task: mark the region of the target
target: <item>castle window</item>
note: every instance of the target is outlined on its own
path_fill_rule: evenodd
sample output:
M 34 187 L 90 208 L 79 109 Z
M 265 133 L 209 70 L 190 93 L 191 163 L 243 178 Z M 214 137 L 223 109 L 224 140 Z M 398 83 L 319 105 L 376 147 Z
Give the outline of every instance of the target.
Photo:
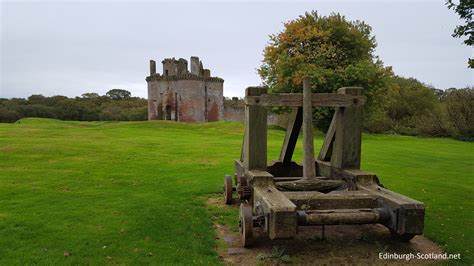
M 165 75 L 168 76 L 168 70 L 165 70 Z

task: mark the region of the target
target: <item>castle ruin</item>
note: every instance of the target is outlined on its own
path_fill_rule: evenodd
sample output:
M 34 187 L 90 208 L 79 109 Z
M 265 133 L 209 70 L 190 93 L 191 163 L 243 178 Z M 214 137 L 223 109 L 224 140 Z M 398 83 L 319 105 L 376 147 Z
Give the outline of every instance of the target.
M 217 77 L 211 77 L 211 73 L 209 69 L 204 69 L 202 63 L 199 58 L 192 56 L 190 70 L 188 70 L 188 61 L 184 59 L 167 58 L 162 61 L 163 67 L 163 74 L 156 73 L 156 62 L 150 59 L 150 76 L 146 77 L 148 85 L 148 120 L 170 120 L 188 122 L 206 122 L 222 120 L 224 115 L 223 94 L 223 87 L 224 79 Z

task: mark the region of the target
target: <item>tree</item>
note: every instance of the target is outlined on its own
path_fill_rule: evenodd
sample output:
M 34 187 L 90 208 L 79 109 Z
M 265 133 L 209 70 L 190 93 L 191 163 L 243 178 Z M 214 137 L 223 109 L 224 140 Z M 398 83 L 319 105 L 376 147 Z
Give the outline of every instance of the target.
M 21 118 L 21 116 L 17 111 L 0 108 L 0 123 L 12 123 L 16 121 Z
M 460 17 L 464 21 L 465 25 L 458 25 L 454 30 L 452 36 L 457 38 L 466 37 L 466 38 L 463 42 L 468 46 L 474 46 L 474 22 L 472 19 L 474 11 L 474 0 L 460 0 L 458 4 L 453 3 L 453 0 L 447 0 L 446 4 L 449 9 L 453 9 Z M 468 64 L 470 68 L 474 68 L 474 58 L 468 58 Z
M 284 24 L 284 30 L 278 34 L 270 35 L 270 40 L 264 50 L 263 63 L 258 71 L 265 85 L 269 86 L 271 92 L 301 92 L 302 80 L 304 76 L 310 77 L 313 92 L 333 92 L 343 86 L 359 86 L 364 88 L 370 104 L 374 91 L 384 86 L 386 79 L 392 75 L 391 68 L 384 68 L 382 62 L 372 55 L 377 43 L 371 33 L 371 27 L 363 22 L 359 21 L 349 21 L 339 14 L 332 14 L 328 16 L 319 16 L 316 11 L 312 11 Z M 315 110 L 314 123 L 323 130 L 328 127 L 333 111 L 329 109 L 320 108 Z
M 100 97 L 98 93 L 83 93 L 81 96 L 82 98 L 87 99 L 92 99 Z
M 377 101 L 373 105 L 373 116 L 364 121 L 368 129 L 372 132 L 380 133 L 389 132 L 395 132 L 400 134 L 417 135 L 446 136 L 448 133 L 446 129 L 444 116 L 439 103 L 439 90 L 429 86 L 413 78 L 406 78 L 398 76 L 394 76 L 389 80 L 384 88 L 378 91 L 375 97 Z
M 21 117 L 32 117 L 51 118 L 56 118 L 56 115 L 53 107 L 46 106 L 42 104 L 38 104 L 34 103 L 36 104 L 20 105 L 16 111 L 20 114 Z
M 474 138 L 474 88 L 472 87 L 457 90 L 455 89 L 451 89 L 446 93 L 445 102 L 448 115 L 450 121 L 456 132 L 452 134 L 459 138 L 473 140 Z
M 131 97 L 131 93 L 129 91 L 121 89 L 111 89 L 113 90 L 109 90 L 106 94 L 106 96 L 114 100 L 121 100 L 126 99 Z
M 46 98 L 46 97 L 40 94 L 36 94 L 38 95 L 32 95 L 28 97 L 28 103 L 31 104 L 43 104 Z

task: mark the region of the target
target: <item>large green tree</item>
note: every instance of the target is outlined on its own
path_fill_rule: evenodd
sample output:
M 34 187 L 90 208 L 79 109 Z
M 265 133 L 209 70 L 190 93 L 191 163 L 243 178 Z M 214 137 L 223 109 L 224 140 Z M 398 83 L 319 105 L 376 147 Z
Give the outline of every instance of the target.
M 121 89 L 110 89 L 106 94 L 106 96 L 114 100 L 121 100 L 126 99 L 131 97 L 131 93 L 129 91 Z
M 447 0 L 446 3 L 449 9 L 453 9 L 465 23 L 464 25 L 459 25 L 456 27 L 452 36 L 458 38 L 465 37 L 464 41 L 463 41 L 466 45 L 470 46 L 474 46 L 474 21 L 472 20 L 474 12 L 474 0 L 461 0 L 456 4 L 451 0 Z M 470 68 L 474 68 L 474 58 L 468 58 L 468 64 Z
M 468 87 L 463 89 L 450 89 L 446 91 L 446 96 L 444 100 L 446 106 L 448 117 L 450 122 L 454 128 L 454 136 L 462 139 L 474 141 L 474 87 Z
M 270 40 L 264 50 L 263 57 L 263 63 L 258 71 L 265 85 L 269 86 L 272 92 L 301 92 L 302 80 L 305 76 L 310 77 L 313 92 L 333 92 L 343 86 L 362 86 L 369 99 L 368 106 L 373 99 L 372 95 L 377 89 L 383 87 L 387 79 L 393 74 L 390 68 L 384 68 L 381 61 L 376 58 L 373 53 L 376 46 L 375 38 L 371 33 L 371 27 L 362 21 L 349 21 L 343 16 L 339 14 L 332 14 L 328 16 L 321 16 L 314 10 L 285 23 L 283 31 L 270 36 Z M 328 127 L 332 113 L 331 109 L 320 108 L 315 111 L 314 119 L 317 126 L 324 130 Z

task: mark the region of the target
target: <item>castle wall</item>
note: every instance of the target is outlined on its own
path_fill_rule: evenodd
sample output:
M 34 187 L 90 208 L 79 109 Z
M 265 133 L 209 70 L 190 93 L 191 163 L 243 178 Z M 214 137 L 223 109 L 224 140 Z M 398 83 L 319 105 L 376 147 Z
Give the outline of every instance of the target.
M 244 122 L 245 118 L 245 108 L 241 107 L 225 107 L 224 112 L 223 120 L 228 121 L 235 121 Z
M 196 122 L 217 121 L 223 119 L 223 82 L 201 79 L 162 79 L 160 80 L 152 80 L 148 82 L 148 88 L 149 120 L 163 119 L 168 120 L 174 120 L 186 122 Z
M 217 82 L 206 82 L 207 94 L 207 121 L 209 122 L 214 121 L 218 121 L 223 119 L 223 83 Z
M 148 116 L 149 120 L 171 120 L 189 122 L 199 122 L 218 121 L 223 119 L 224 108 L 223 105 L 223 79 L 216 77 L 211 77 L 211 73 L 209 69 L 203 69 L 202 63 L 199 58 L 193 56 L 191 59 L 191 71 L 188 71 L 188 62 L 184 59 L 167 58 L 162 61 L 163 67 L 163 75 L 156 73 L 156 66 L 155 61 L 150 60 L 150 75 L 145 79 L 148 83 Z

